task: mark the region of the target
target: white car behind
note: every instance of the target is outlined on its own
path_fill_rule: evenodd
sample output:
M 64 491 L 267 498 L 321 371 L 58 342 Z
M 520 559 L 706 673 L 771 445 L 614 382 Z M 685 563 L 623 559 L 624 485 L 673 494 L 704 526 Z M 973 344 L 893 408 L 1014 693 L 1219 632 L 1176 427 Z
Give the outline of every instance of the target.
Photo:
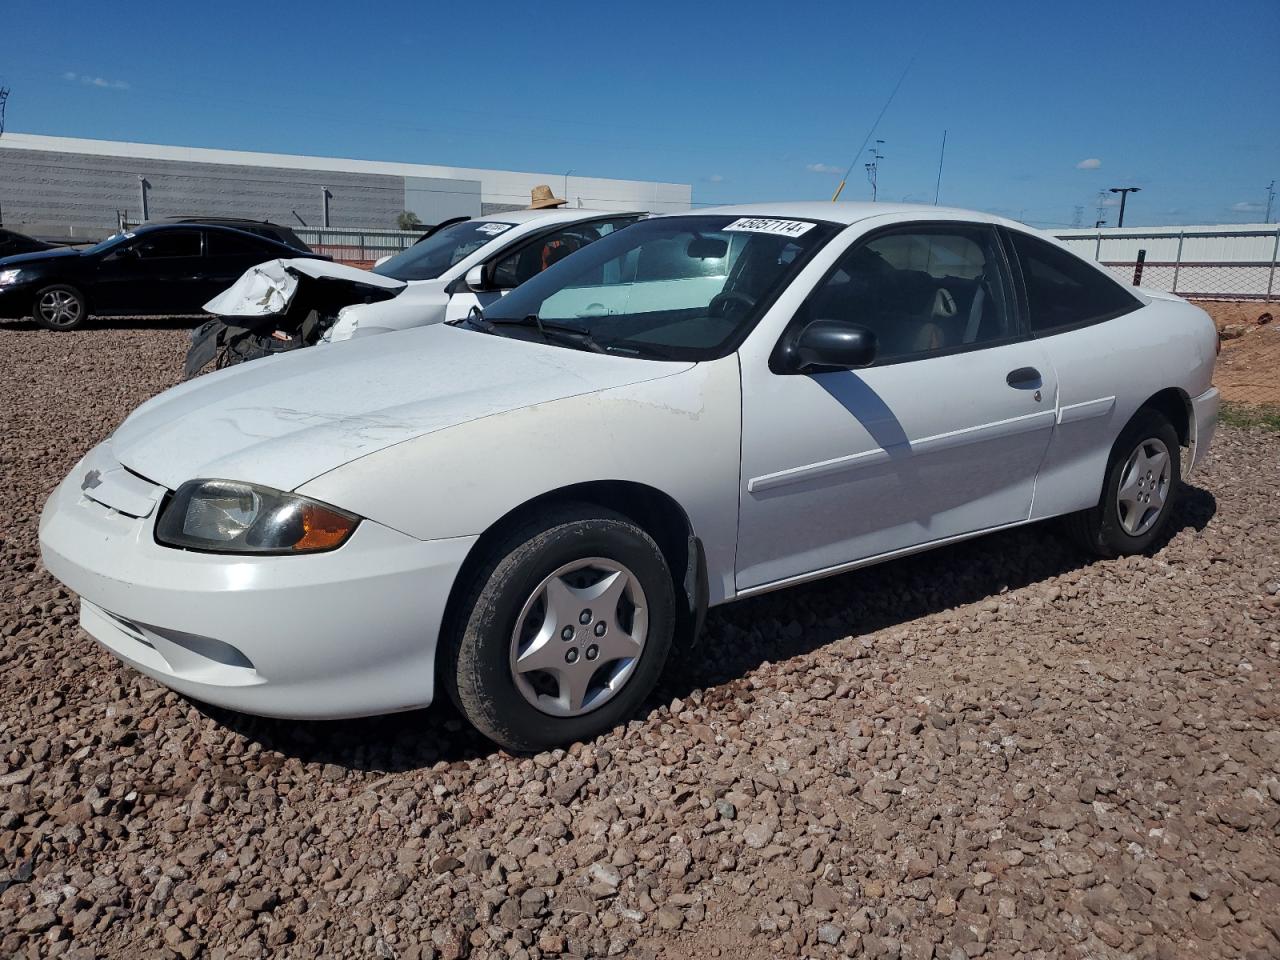
M 443 687 L 481 731 L 511 749 L 537 749 L 589 737 L 625 719 L 652 689 L 673 647 L 691 642 L 707 607 L 992 531 L 1064 516 L 1082 546 L 1104 556 L 1153 548 L 1166 533 L 1182 475 L 1203 458 L 1216 424 L 1215 329 L 1203 311 L 1175 297 L 1127 287 L 1035 230 L 981 213 L 894 204 L 785 203 L 650 218 L 599 240 L 489 304 L 483 316 L 276 357 L 213 374 L 152 398 L 82 460 L 49 499 L 40 526 L 46 567 L 81 596 L 83 627 L 116 656 L 186 695 L 248 712 L 287 717 L 338 717 L 422 707 Z

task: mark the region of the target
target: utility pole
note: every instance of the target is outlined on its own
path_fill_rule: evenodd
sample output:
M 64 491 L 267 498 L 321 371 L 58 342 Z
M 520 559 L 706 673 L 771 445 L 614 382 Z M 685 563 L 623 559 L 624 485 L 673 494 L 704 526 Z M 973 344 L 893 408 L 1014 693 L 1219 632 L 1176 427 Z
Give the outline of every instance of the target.
M 1128 193 L 1139 192 L 1141 188 L 1134 186 L 1132 187 L 1126 187 L 1110 188 L 1110 192 L 1120 194 L 1120 208 L 1117 226 L 1122 228 L 1124 224 L 1125 207 Z
M 876 202 L 878 189 L 878 169 L 880 161 L 884 159 L 884 155 L 880 152 L 880 147 L 884 144 L 885 140 L 876 140 L 875 145 L 871 148 L 872 160 L 864 165 L 867 175 L 867 177 L 872 189 L 872 202 Z
M 1275 180 L 1273 179 L 1268 186 L 1268 194 L 1265 219 L 1264 222 L 1271 223 L 1272 208 L 1275 194 Z
M 1072 222 L 1072 228 L 1077 229 L 1081 228 L 1083 217 L 1083 205 L 1076 205 L 1074 208 L 1074 214 Z
M 0 86 L 0 135 L 2 135 L 4 130 L 5 116 L 5 112 L 10 91 L 8 87 Z
M 564 185 L 563 198 L 567 203 L 569 199 L 568 183 L 569 177 L 572 173 L 574 169 L 568 169 L 564 175 Z

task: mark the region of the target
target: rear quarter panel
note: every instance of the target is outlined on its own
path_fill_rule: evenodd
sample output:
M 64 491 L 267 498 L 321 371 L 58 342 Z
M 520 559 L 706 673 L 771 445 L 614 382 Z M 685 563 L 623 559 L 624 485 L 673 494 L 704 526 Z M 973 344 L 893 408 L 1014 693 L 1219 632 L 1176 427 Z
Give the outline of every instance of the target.
M 1037 481 L 1032 518 L 1044 518 L 1088 508 L 1097 504 L 1112 444 L 1136 411 L 1155 394 L 1170 387 L 1178 389 L 1187 401 L 1210 389 L 1216 349 L 1216 330 L 1206 312 L 1178 298 L 1149 296 L 1146 305 L 1122 317 L 1041 338 L 1058 373 L 1058 422 Z

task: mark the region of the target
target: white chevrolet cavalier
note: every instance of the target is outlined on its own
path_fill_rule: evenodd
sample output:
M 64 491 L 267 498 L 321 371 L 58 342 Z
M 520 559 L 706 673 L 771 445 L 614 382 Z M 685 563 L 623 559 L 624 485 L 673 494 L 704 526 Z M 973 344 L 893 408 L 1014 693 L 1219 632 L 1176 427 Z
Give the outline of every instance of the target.
M 1183 473 L 1203 458 L 1216 424 L 1215 329 L 1204 312 L 1171 295 L 1127 287 L 1033 230 L 980 213 L 902 205 L 786 203 L 650 218 L 593 243 L 467 319 L 235 367 L 167 391 L 145 404 L 81 461 L 51 497 L 40 523 L 45 565 L 82 597 L 82 625 L 115 655 L 187 696 L 253 713 L 296 718 L 345 717 L 425 706 L 441 684 L 478 729 L 509 749 L 537 749 L 592 736 L 626 718 L 651 691 L 673 647 L 690 642 L 707 607 L 991 531 L 1063 515 L 1084 545 L 1103 556 L 1144 550 L 1163 533 Z

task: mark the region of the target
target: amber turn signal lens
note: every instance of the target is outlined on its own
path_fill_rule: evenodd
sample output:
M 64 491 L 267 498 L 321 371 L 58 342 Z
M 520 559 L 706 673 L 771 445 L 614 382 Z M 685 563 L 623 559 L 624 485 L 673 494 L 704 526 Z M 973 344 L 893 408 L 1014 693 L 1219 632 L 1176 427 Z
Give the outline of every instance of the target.
M 313 503 L 306 503 L 302 509 L 303 536 L 291 547 L 296 551 L 328 550 L 339 546 L 353 530 L 356 523 L 354 519 L 342 515 Z

